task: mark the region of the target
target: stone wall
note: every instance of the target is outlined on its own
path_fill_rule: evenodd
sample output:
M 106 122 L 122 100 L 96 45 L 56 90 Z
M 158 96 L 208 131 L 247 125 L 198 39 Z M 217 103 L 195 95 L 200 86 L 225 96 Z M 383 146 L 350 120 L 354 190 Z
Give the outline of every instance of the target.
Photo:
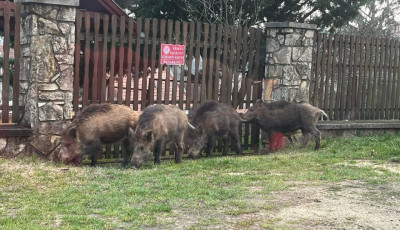
M 278 100 L 282 99 L 290 101 L 309 101 L 309 90 L 312 62 L 312 50 L 314 33 L 316 25 L 288 22 L 282 23 L 266 23 L 266 66 L 263 97 L 264 100 Z
M 75 37 L 75 7 L 79 2 L 75 1 L 71 4 L 56 5 L 50 1 L 44 4 L 37 0 L 22 0 L 21 19 L 21 57 L 20 61 L 21 65 L 20 84 L 20 104 L 25 106 L 25 110 L 22 118 L 22 124 L 33 129 L 33 135 L 29 138 L 24 140 L 25 144 L 24 148 L 28 154 L 36 154 L 43 157 L 52 159 L 57 153 L 59 145 L 61 141 L 61 133 L 72 118 L 73 85 Z M 5 152 L 9 155 L 13 155 L 20 154 L 21 138 L 11 138 L 2 140 L 4 147 L 0 146 L 0 154 Z M 9 146 L 13 146 L 19 150 L 12 153 Z M 66 3 L 71 1 L 67 0 Z

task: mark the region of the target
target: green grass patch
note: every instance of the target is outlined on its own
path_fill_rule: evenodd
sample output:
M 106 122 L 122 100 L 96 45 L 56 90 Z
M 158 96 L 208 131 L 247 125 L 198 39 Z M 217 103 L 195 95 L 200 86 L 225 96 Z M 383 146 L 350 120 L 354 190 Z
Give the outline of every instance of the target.
M 377 136 L 322 140 L 322 148 L 315 152 L 311 143 L 306 149 L 298 149 L 298 144 L 291 145 L 285 150 L 267 155 L 236 157 L 213 157 L 208 159 L 186 160 L 180 164 L 175 164 L 171 161 L 164 161 L 158 166 L 149 164 L 139 170 L 127 169 L 115 164 L 110 164 L 97 167 L 73 167 L 41 161 L 35 158 L 25 159 L 0 159 L 0 229 L 120 229 L 167 228 L 172 229 L 176 226 L 183 226 L 187 229 L 203 229 L 209 226 L 225 228 L 249 228 L 255 225 L 267 228 L 276 227 L 277 220 L 245 219 L 235 222 L 228 219 L 256 215 L 260 212 L 272 212 L 278 207 L 269 201 L 271 192 L 285 190 L 303 183 L 311 186 L 320 184 L 340 182 L 347 180 L 358 180 L 373 184 L 381 184 L 400 181 L 399 175 L 391 170 L 373 167 L 371 165 L 397 164 L 400 157 L 400 136 L 387 134 Z M 248 201 L 263 198 L 263 203 Z M 368 162 L 372 164 L 360 165 L 360 162 Z

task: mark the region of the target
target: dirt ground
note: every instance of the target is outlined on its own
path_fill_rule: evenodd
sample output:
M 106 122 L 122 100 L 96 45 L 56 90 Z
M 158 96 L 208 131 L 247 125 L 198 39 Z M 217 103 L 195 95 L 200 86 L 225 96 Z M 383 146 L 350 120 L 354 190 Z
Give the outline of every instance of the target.
M 226 210 L 211 210 L 207 212 L 197 210 L 180 210 L 174 226 L 163 226 L 172 229 L 364 229 L 400 229 L 400 183 L 379 184 L 373 185 L 358 181 L 346 181 L 327 185 L 312 185 L 294 182 L 295 186 L 288 190 L 271 193 L 269 197 L 262 196 L 250 199 L 245 201 L 254 207 L 253 211 L 249 210 L 237 215 L 227 215 Z M 400 164 L 394 164 L 386 166 L 377 165 L 376 170 L 384 168 L 400 175 Z M 214 216 L 220 223 L 202 225 L 200 219 L 207 217 Z M 358 162 L 360 168 L 369 162 Z

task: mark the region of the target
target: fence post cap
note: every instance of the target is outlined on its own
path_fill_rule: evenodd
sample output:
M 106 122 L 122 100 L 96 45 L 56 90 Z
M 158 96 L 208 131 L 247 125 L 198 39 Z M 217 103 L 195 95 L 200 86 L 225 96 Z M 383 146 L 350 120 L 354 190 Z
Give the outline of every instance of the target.
M 265 23 L 265 27 L 268 28 L 290 28 L 307 29 L 315 30 L 317 29 L 317 25 L 313 24 L 304 23 L 290 22 L 267 22 L 269 23 Z
M 15 2 L 26 3 L 34 3 L 45 4 L 56 5 L 73 6 L 79 6 L 79 0 L 15 0 Z

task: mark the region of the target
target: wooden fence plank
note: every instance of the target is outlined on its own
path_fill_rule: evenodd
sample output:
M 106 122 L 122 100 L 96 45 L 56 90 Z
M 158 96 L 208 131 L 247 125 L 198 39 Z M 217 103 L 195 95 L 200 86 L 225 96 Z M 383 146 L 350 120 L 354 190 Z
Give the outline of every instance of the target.
M 117 102 L 118 104 L 122 104 L 123 91 L 124 73 L 124 50 L 125 26 L 125 17 L 120 17 L 119 34 L 119 43 L 120 43 L 118 48 L 119 54 L 118 78 L 118 85 Z
M 393 115 L 393 107 L 391 107 L 391 96 L 392 90 L 391 92 L 393 81 L 393 69 L 392 71 L 393 65 L 393 60 L 394 50 L 393 45 L 394 47 L 393 40 L 390 40 L 389 43 L 390 44 L 389 49 L 389 59 L 386 61 L 390 62 L 388 64 L 388 71 L 387 86 L 386 91 L 387 91 L 385 103 L 386 103 L 385 106 L 386 110 L 385 115 L 386 119 L 392 119 Z
M 188 70 L 187 85 L 186 90 L 186 107 L 188 110 L 191 109 L 192 97 L 192 75 L 193 51 L 194 44 L 195 28 L 195 23 L 193 22 L 192 21 L 189 25 L 190 29 L 190 33 L 189 50 Z
M 382 101 L 384 97 L 383 96 L 383 84 L 385 72 L 384 64 L 385 66 L 386 48 L 386 40 L 382 38 L 381 43 L 380 58 L 379 67 L 378 86 L 377 105 L 377 110 L 376 119 L 382 119 L 383 113 L 382 114 L 383 106 Z
M 362 88 L 361 103 L 361 110 L 360 119 L 361 119 L 365 120 L 366 116 L 367 108 L 366 104 L 367 104 L 366 100 L 368 91 L 367 84 L 369 81 L 369 72 L 368 74 L 370 59 L 370 44 L 371 40 L 370 38 L 366 38 L 365 49 L 365 61 L 362 63 L 365 63 L 363 72 L 364 74 L 363 84 Z
M 163 69 L 163 65 L 160 61 L 158 68 L 158 75 L 157 94 L 157 103 L 160 104 L 162 103 L 162 96 L 163 82 L 162 75 Z M 165 31 L 166 23 L 165 19 L 162 19 L 160 23 L 160 46 L 161 48 L 161 44 L 164 43 Z
M 117 36 L 116 38 L 117 24 L 117 19 L 116 15 L 112 15 L 111 20 L 111 27 L 112 33 L 111 40 L 110 59 L 110 73 L 108 89 L 108 100 L 110 103 L 114 103 L 114 86 L 115 68 L 116 48 Z
M 230 37 L 230 43 L 229 54 L 230 52 L 229 61 L 228 71 L 227 82 L 227 98 L 226 102 L 229 104 L 231 104 L 232 100 L 232 83 L 233 77 L 234 71 L 233 73 L 234 65 L 233 67 L 234 62 L 235 46 L 235 39 L 237 36 L 237 28 L 234 27 L 236 26 L 231 26 L 230 29 L 231 32 Z
M 178 79 L 177 72 L 178 66 L 175 65 L 174 68 L 173 80 L 172 93 L 172 104 L 174 105 L 176 104 L 177 96 L 177 77 Z M 175 21 L 175 35 L 174 33 L 175 40 L 175 44 L 180 44 L 180 40 L 179 42 L 180 36 L 180 23 L 179 21 Z
M 2 123 L 9 123 L 9 89 L 10 71 L 9 64 L 10 42 L 10 26 L 11 10 L 10 3 L 9 1 L 5 1 L 4 14 L 4 37 L 3 44 L 4 60 L 3 67 L 4 65 L 3 72 L 3 77 L 2 82 L 3 80 L 2 89 L 2 97 L 3 101 L 2 106 Z
M 390 43 L 389 39 L 386 39 L 385 42 L 385 58 L 383 64 L 383 78 L 381 102 L 380 118 L 382 119 L 386 119 L 387 117 L 386 110 L 385 110 L 387 103 L 386 101 L 387 97 L 387 81 L 389 77 L 388 74 L 388 68 L 390 52 Z
M 327 58 L 326 69 L 326 73 L 324 94 L 323 96 L 324 98 L 323 103 L 324 103 L 323 107 L 327 112 L 330 118 L 332 115 L 330 112 L 330 105 L 328 104 L 330 100 L 329 99 L 330 93 L 329 91 L 330 81 L 332 81 L 331 75 L 333 66 L 332 65 L 332 59 L 333 39 L 333 35 L 331 32 L 328 37 L 328 42 L 327 40 L 328 45 L 327 55 L 326 60 Z
M 85 62 L 84 76 L 82 106 L 82 108 L 84 108 L 90 103 L 88 102 L 89 96 L 89 90 L 90 78 L 89 74 L 90 70 L 90 30 L 91 28 L 90 15 L 87 11 L 85 14 L 85 39 L 84 58 Z
M 376 119 L 378 117 L 377 114 L 377 109 L 378 109 L 377 105 L 379 88 L 378 89 L 379 75 L 380 70 L 377 68 L 380 68 L 379 62 L 381 55 L 382 57 L 381 52 L 382 51 L 380 48 L 382 44 L 381 45 L 382 42 L 380 38 L 377 38 L 375 46 L 376 50 L 375 55 L 375 63 L 374 74 L 373 85 L 372 100 L 371 113 L 371 117 L 372 119 Z
M 14 16 L 15 21 L 14 34 L 15 32 L 14 43 L 14 56 L 15 62 L 14 66 L 13 87 L 13 97 L 12 122 L 14 123 L 18 123 L 19 119 L 19 108 L 20 82 L 20 64 L 21 48 L 20 35 L 21 13 L 21 3 L 15 3 L 15 18 Z
M 183 65 L 179 68 L 181 68 L 180 82 L 179 89 L 179 105 L 180 109 L 184 109 L 184 105 L 185 85 L 185 65 Z M 182 33 L 183 39 L 182 44 L 185 45 L 187 44 L 187 40 L 188 24 L 187 22 L 183 22 L 182 29 Z
M 317 46 L 315 50 L 316 50 L 317 54 L 315 71 L 314 78 L 314 86 L 313 101 L 313 105 L 321 108 L 321 105 L 318 103 L 319 99 L 319 79 L 321 79 L 321 70 L 322 50 L 322 43 L 323 45 L 322 38 L 322 34 L 320 33 L 317 34 L 317 38 L 316 40 L 318 45 Z
M 238 106 L 238 94 L 239 90 L 238 89 L 239 85 L 240 63 L 241 55 L 241 51 L 242 31 L 242 27 L 238 27 L 237 33 L 236 44 L 236 58 L 235 63 L 234 78 L 233 97 L 233 107 L 236 109 Z
M 220 100 L 220 102 L 226 103 L 227 101 L 227 79 L 228 71 L 227 73 L 228 61 L 227 63 L 228 57 L 228 50 L 229 46 L 228 43 L 229 39 L 230 29 L 228 25 L 225 25 L 224 30 L 224 37 L 223 42 L 224 40 L 223 48 L 224 46 L 223 52 L 222 71 L 222 78 L 220 86 L 221 95 Z
M 216 57 L 215 73 L 214 82 L 214 87 L 213 100 L 219 100 L 219 93 L 220 75 L 220 68 L 221 58 L 222 42 L 221 42 L 223 31 L 223 27 L 220 23 L 220 25 L 218 25 L 217 34 L 217 39 L 216 44 L 217 42 Z
M 239 96 L 239 108 L 243 110 L 245 92 L 246 90 L 246 71 L 247 61 L 249 56 L 248 54 L 249 50 L 248 43 L 248 29 L 246 26 L 243 28 L 242 45 L 243 47 L 241 69 L 242 76 L 240 84 L 240 90 L 238 94 Z
M 76 11 L 76 24 L 75 22 L 76 28 L 76 37 L 75 46 L 74 65 L 75 63 L 74 71 L 74 75 L 73 86 L 74 90 L 73 95 L 73 110 L 78 113 L 79 105 L 79 81 L 80 61 L 80 57 L 81 45 L 80 39 L 79 41 L 81 31 L 82 23 L 82 15 L 81 11 Z
M 155 17 L 153 20 L 152 18 L 152 33 L 151 37 L 152 37 L 151 57 L 151 65 L 150 69 L 151 73 L 149 84 L 149 105 L 150 105 L 154 104 L 155 98 L 155 70 L 157 54 L 156 51 L 157 51 L 157 47 L 156 40 L 157 42 L 158 25 L 158 21 Z
M 133 39 L 134 38 L 133 35 L 134 23 L 133 18 L 129 18 L 128 23 L 128 41 L 127 60 L 127 75 L 126 86 L 125 105 L 126 105 L 130 107 L 131 102 L 132 78 L 132 69 L 133 53 L 132 49 Z
M 197 109 L 199 101 L 199 71 L 200 57 L 200 53 L 201 33 L 201 28 L 202 24 L 199 22 L 197 22 L 196 31 L 196 43 L 195 62 L 195 76 L 193 94 L 193 108 L 196 109 Z
M 215 24 L 211 24 L 210 43 L 210 49 L 209 62 L 208 60 L 209 66 L 209 71 L 207 81 L 208 82 L 207 89 L 207 100 L 211 100 L 212 99 L 213 89 L 213 84 L 215 75 L 214 74 L 214 60 L 215 48 L 216 30 L 216 26 Z
M 339 110 L 341 106 L 340 101 L 341 103 L 340 97 L 342 90 L 342 82 L 343 80 L 342 75 L 343 61 L 342 63 L 343 57 L 343 46 L 344 48 L 343 39 L 343 35 L 337 35 L 339 36 L 335 37 L 335 41 L 338 40 L 337 47 L 337 51 L 336 55 L 338 59 L 337 60 L 337 66 L 336 70 L 337 80 L 337 85 L 335 101 L 335 107 L 334 111 L 335 117 L 330 119 L 340 120 L 340 115 Z
M 165 103 L 166 105 L 170 104 L 170 74 L 171 70 L 170 65 L 167 65 L 166 72 L 165 90 Z M 168 44 L 172 44 L 173 22 L 172 20 L 168 20 L 167 30 L 168 36 Z
M 397 39 L 395 42 L 395 60 L 394 67 L 395 67 L 393 71 L 394 75 L 394 79 L 393 86 L 392 91 L 393 89 L 393 95 L 392 99 L 393 103 L 392 104 L 392 108 L 394 108 L 394 113 L 393 118 L 395 119 L 399 119 L 398 113 L 399 109 L 399 88 L 398 88 L 400 84 L 400 71 L 399 73 L 400 67 L 399 47 L 399 42 Z
M 141 44 L 142 23 L 142 18 L 138 18 L 136 21 L 136 36 L 135 55 L 135 65 L 134 82 L 133 99 L 134 97 L 133 104 L 133 108 L 134 110 L 138 110 L 138 102 L 139 86 L 140 62 L 141 56 L 140 58 Z M 161 33 L 163 32 L 161 29 Z
M 355 118 L 357 114 L 356 102 L 357 98 L 357 94 L 358 74 L 358 68 L 357 68 L 359 64 L 359 55 L 360 45 L 359 47 L 360 41 L 360 37 L 356 35 L 354 42 L 354 50 L 353 57 L 354 59 L 352 68 L 353 72 L 351 76 L 351 84 L 349 85 L 351 89 L 350 116 L 350 120 L 355 120 Z
M 206 88 L 207 80 L 206 82 L 207 72 L 207 65 L 208 57 L 207 59 L 208 53 L 208 49 L 205 47 L 208 47 L 209 33 L 209 25 L 208 23 L 204 23 L 204 36 L 203 34 L 204 45 L 202 59 L 203 57 L 202 73 L 201 84 L 200 101 L 201 105 L 206 99 Z
M 368 85 L 367 87 L 368 89 L 366 101 L 366 118 L 367 120 L 371 119 L 372 115 L 372 110 L 371 112 L 372 104 L 373 85 L 374 73 L 374 65 L 376 49 L 376 39 L 371 39 L 370 51 L 369 64 L 369 69 L 368 73 L 369 77 L 368 78 Z
M 149 43 L 150 19 L 146 18 L 148 19 L 145 19 L 145 34 L 144 32 L 145 37 L 144 40 L 143 63 L 142 67 L 143 67 L 142 73 L 143 71 L 142 82 L 142 89 L 141 106 L 141 110 L 144 110 L 147 106 L 147 83 L 148 69 L 149 49 Z
M 361 98 L 362 92 L 363 80 L 365 77 L 364 67 L 365 59 L 365 42 L 364 37 L 361 37 L 360 40 L 360 57 L 358 75 L 357 79 L 356 98 L 356 114 L 355 119 L 359 120 L 360 118 L 361 108 Z
M 327 52 L 328 41 L 327 36 L 326 34 L 323 34 L 322 40 L 323 42 L 322 51 L 321 64 L 322 62 L 320 80 L 319 93 L 318 97 L 319 99 L 318 106 L 323 108 L 323 110 L 326 110 L 324 103 L 324 87 L 326 83 L 325 81 L 325 77 L 324 77 L 326 72 Z
M 93 67 L 92 86 L 92 93 L 91 97 L 92 103 L 98 103 L 97 97 L 98 81 L 98 72 L 99 52 L 99 39 L 100 19 L 100 15 L 96 12 L 94 19 L 94 46 L 93 63 Z
M 108 38 L 109 22 L 109 17 L 108 15 L 104 15 L 103 20 L 103 41 L 102 60 L 102 71 L 101 86 L 100 101 L 101 103 L 105 103 L 106 102 L 106 98 L 107 76 L 107 66 L 108 46 L 107 42 Z
M 335 83 L 337 88 L 338 79 L 337 78 L 337 57 L 339 35 L 335 34 L 333 39 L 334 39 L 333 43 L 332 54 L 332 64 L 331 77 L 330 88 L 329 93 L 330 91 L 329 102 L 329 113 L 331 118 L 335 118 L 337 116 L 334 112 L 334 110 L 337 105 L 335 102 Z

